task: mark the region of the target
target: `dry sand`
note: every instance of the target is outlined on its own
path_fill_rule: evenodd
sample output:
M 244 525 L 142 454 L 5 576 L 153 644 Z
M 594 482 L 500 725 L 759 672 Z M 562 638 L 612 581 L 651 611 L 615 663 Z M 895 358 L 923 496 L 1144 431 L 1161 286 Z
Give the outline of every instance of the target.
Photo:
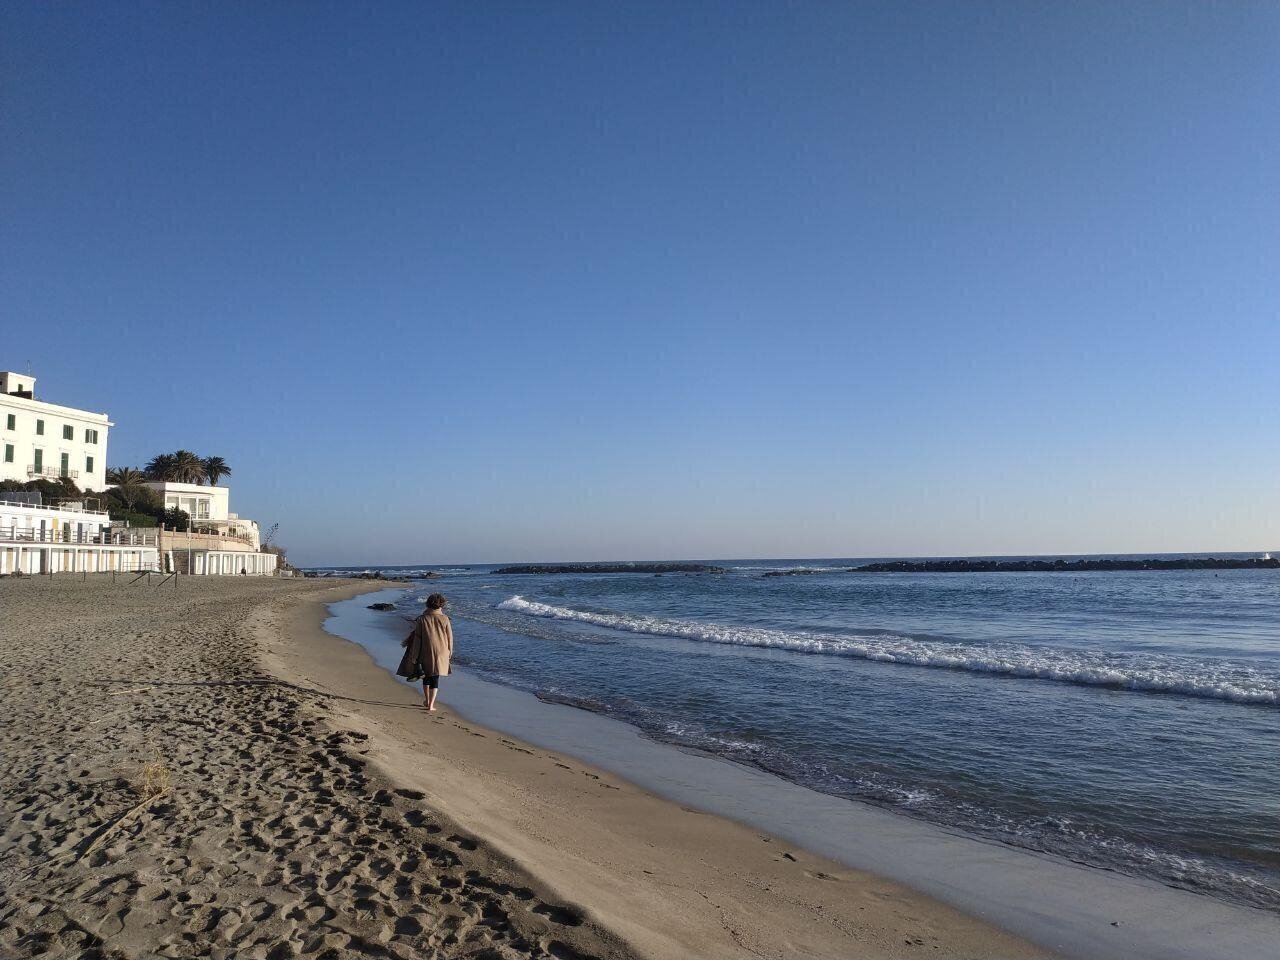
M 187 578 L 175 588 L 45 578 L 1 581 L 0 704 L 0 956 L 421 957 L 1043 957 L 1026 943 L 898 885 L 839 866 L 729 821 L 673 805 L 610 775 L 441 713 L 427 716 L 415 691 L 391 678 L 358 647 L 321 632 L 324 604 L 372 588 L 366 583 Z M 147 764 L 168 786 L 148 799 L 142 779 Z

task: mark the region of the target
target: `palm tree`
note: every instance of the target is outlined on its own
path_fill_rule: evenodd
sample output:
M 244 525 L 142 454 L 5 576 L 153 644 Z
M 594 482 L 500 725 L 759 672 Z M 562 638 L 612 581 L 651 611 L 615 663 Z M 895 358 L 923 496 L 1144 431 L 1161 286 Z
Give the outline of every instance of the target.
M 232 474 L 232 470 L 227 464 L 224 458 L 215 456 L 204 459 L 204 469 L 206 478 L 211 486 L 216 486 L 221 478 Z
M 176 481 L 176 466 L 174 454 L 161 454 L 154 457 L 145 467 L 145 474 L 150 479 L 160 481 Z
M 109 468 L 106 473 L 107 482 L 120 487 L 131 487 L 143 483 L 147 478 L 146 474 L 133 467 L 121 467 L 117 468 Z
M 128 509 L 132 511 L 137 500 L 142 495 L 143 485 L 148 478 L 144 472 L 132 467 L 109 468 L 106 475 L 108 483 L 115 485 L 118 494 Z
M 203 484 L 206 478 L 205 461 L 193 452 L 184 449 L 176 451 L 173 455 L 174 461 L 174 482 L 197 484 Z

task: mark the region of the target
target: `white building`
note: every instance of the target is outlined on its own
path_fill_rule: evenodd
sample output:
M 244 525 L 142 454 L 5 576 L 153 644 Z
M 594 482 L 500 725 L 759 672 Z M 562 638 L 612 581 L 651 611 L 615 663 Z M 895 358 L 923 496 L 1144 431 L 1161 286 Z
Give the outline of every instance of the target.
M 177 508 L 189 514 L 192 530 L 214 533 L 225 537 L 243 539 L 256 552 L 260 546 L 260 533 L 258 524 L 254 521 L 242 518 L 229 510 L 229 488 L 167 481 L 149 481 L 144 484 L 157 492 L 163 499 L 166 508 Z
M 229 488 L 167 481 L 150 481 L 145 484 L 162 496 L 166 508 L 176 507 L 189 515 L 191 532 L 162 531 L 160 545 L 165 569 L 193 575 L 272 575 L 277 570 L 276 554 L 261 552 L 259 524 L 229 511 Z
M 112 424 L 105 413 L 95 413 L 34 400 L 35 378 L 30 375 L 0 371 L 0 478 L 24 482 L 34 479 L 67 477 L 85 490 L 101 490 L 105 485 L 108 431 Z
M 76 504 L 44 505 L 31 502 L 28 495 L 0 492 L 0 576 L 19 572 L 33 575 L 64 572 L 130 572 L 159 569 L 159 549 L 157 530 L 112 529 L 108 513 L 86 509 Z
M 229 489 L 182 483 L 154 482 L 146 484 L 163 496 L 166 507 L 179 507 L 191 517 L 192 531 L 181 533 L 158 529 L 112 528 L 108 513 L 87 509 L 83 503 L 47 505 L 33 501 L 32 494 L 0 494 L 0 574 L 125 571 L 156 569 L 189 574 L 270 575 L 276 571 L 277 555 L 261 552 L 259 525 L 229 511 Z M 0 480 L 69 479 L 86 492 L 105 490 L 108 430 L 113 425 L 106 415 L 36 401 L 34 376 L 0 371 Z

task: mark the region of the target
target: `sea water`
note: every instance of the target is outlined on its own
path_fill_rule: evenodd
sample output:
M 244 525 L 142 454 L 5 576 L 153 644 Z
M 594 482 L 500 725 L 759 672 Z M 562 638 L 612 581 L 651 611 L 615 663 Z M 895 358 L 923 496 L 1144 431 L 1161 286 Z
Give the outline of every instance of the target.
M 1265 908 L 1280 911 L 1280 573 L 1268 570 L 969 574 L 859 574 L 845 569 L 862 561 L 719 561 L 726 574 L 498 575 L 489 567 L 436 567 L 442 576 L 405 593 L 400 613 L 415 616 L 429 591 L 447 594 L 455 624 L 458 661 L 488 679 L 632 723 L 649 737 L 748 764 L 824 793 L 878 804 L 975 835 Z M 386 575 L 421 572 L 424 568 L 383 568 Z

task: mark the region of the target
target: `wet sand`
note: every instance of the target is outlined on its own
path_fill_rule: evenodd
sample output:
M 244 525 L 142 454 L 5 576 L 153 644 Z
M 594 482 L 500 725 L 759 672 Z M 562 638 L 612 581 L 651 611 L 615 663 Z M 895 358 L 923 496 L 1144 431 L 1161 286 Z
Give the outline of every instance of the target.
M 100 579 L 0 580 L 6 627 L 0 655 L 0 740 L 5 766 L 0 792 L 5 827 L 0 839 L 0 953 L 19 956 L 406 957 L 1033 957 L 1043 951 L 907 888 L 836 864 L 732 822 L 659 799 L 608 773 L 443 713 L 427 716 L 415 691 L 391 678 L 358 647 L 322 632 L 325 604 L 385 584 L 191 578 L 166 589 Z M 142 781 L 146 764 L 168 777 L 167 789 L 150 798 Z

